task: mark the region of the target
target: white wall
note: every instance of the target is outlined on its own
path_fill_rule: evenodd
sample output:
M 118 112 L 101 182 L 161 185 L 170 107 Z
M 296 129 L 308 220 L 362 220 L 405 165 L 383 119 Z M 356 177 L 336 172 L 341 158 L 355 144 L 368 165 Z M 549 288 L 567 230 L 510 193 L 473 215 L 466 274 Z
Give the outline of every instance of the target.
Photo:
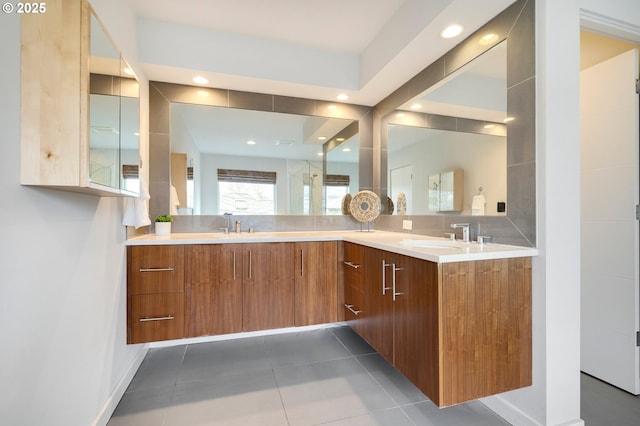
M 120 385 L 128 383 L 128 376 L 144 354 L 144 346 L 126 346 L 125 228 L 121 224 L 121 200 L 23 186 L 19 185 L 20 122 L 20 28 L 18 15 L 1 14 L 0 19 L 0 54 L 3 60 L 0 76 L 0 186 L 4 218 L 0 225 L 0 335 L 2 346 L 0 353 L 0 420 L 6 425 L 86 425 L 105 422 L 100 413 L 110 414 L 111 400 Z M 112 2 L 102 0 L 93 2 L 108 14 L 102 20 L 109 29 L 113 22 L 119 43 L 128 42 L 128 52 L 135 52 L 135 20 L 125 1 Z M 145 97 L 143 97 L 143 126 L 147 122 Z

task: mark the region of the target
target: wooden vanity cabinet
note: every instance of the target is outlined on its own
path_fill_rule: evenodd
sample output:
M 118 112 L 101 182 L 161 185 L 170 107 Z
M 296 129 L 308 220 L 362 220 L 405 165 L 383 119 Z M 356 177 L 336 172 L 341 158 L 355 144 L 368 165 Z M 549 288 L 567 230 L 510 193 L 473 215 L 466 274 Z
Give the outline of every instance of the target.
M 363 246 L 364 256 L 363 270 L 365 295 L 361 310 L 367 313 L 359 323 L 350 321 L 354 329 L 437 405 L 443 407 L 531 385 L 532 354 L 531 331 L 531 258 L 522 258 L 470 261 L 440 264 Z M 351 297 L 345 271 L 345 300 Z
M 364 274 L 365 252 L 366 248 L 360 245 L 348 242 L 344 242 L 343 247 L 343 262 L 342 266 L 344 295 L 344 319 L 358 334 L 366 339 L 365 322 L 367 314 L 365 307 L 365 278 Z
M 294 243 L 278 242 L 276 243 L 243 244 L 243 331 L 254 331 L 281 328 L 294 326 Z
M 337 260 L 338 244 L 335 240 L 326 242 L 294 242 L 295 264 L 295 287 L 294 291 L 295 305 L 295 326 L 301 326 L 317 324 L 332 323 L 337 321 Z
M 242 275 L 243 255 L 243 245 L 238 244 L 185 245 L 185 337 L 194 337 L 241 332 L 243 321 L 242 303 L 243 287 Z
M 184 246 L 178 245 L 166 245 L 162 246 L 131 246 L 127 248 L 127 294 L 128 298 L 127 311 L 128 343 L 138 343 L 182 338 L 184 334 Z

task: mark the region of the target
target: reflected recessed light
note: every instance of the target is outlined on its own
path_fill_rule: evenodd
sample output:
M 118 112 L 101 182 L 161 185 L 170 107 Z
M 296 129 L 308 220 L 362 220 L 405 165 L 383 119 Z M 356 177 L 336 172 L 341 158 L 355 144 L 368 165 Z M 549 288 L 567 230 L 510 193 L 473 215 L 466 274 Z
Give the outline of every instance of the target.
M 397 118 L 401 118 L 405 117 L 405 114 L 404 113 L 398 113 L 395 115 Z
M 128 75 L 133 76 L 134 74 L 133 70 L 131 68 L 127 67 L 123 69 L 123 72 Z
M 323 152 L 318 152 L 317 155 L 319 156 L 323 156 Z
M 208 83 L 208 80 L 205 78 L 201 76 L 197 76 L 193 78 L 193 80 L 196 84 L 200 84 L 203 85 Z
M 196 93 L 200 96 L 204 96 L 203 97 L 209 96 L 209 92 L 208 92 L 204 90 L 200 90 Z
M 341 101 L 345 101 L 349 99 L 349 96 L 345 94 L 339 94 L 337 97 L 337 99 Z
M 327 139 L 327 137 L 325 136 L 319 136 L 318 139 L 319 140 L 323 141 Z
M 498 40 L 499 36 L 498 35 L 493 33 L 489 33 L 482 37 L 480 41 L 480 44 L 486 45 L 491 44 Z
M 327 108 L 331 110 L 335 110 L 336 109 L 336 105 L 329 105 Z
M 133 135 L 135 136 L 139 136 L 139 132 L 134 132 Z
M 349 148 L 345 148 L 341 151 L 344 152 L 351 152 L 351 149 Z
M 506 123 L 513 121 L 516 118 L 512 117 L 508 117 L 504 119 L 503 122 Z
M 251 145 L 256 145 L 256 142 L 252 140 L 248 140 L 246 143 L 246 144 Z
M 488 124 L 484 126 L 485 129 L 489 129 L 495 127 L 494 124 Z
M 415 103 L 417 104 L 410 105 L 412 106 L 410 108 L 415 110 L 420 109 L 423 107 L 421 106 L 423 105 Z
M 441 37 L 446 39 L 455 37 L 462 33 L 463 29 L 462 25 L 454 24 L 445 28 L 441 33 Z

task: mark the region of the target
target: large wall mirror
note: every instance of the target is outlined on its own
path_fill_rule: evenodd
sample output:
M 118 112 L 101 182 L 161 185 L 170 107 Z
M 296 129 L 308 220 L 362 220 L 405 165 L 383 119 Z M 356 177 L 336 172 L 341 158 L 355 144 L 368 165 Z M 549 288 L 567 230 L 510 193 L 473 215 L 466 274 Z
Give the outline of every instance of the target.
M 433 202 L 433 197 L 438 196 L 439 174 L 457 171 L 460 180 L 455 196 L 461 199 L 455 213 L 479 215 L 505 215 L 507 192 L 506 160 L 507 142 L 505 121 L 507 123 L 506 40 L 478 57 L 437 84 L 424 91 L 402 105 L 387 118 L 388 146 L 388 158 L 387 169 L 388 195 L 397 206 L 406 203 L 406 207 L 387 213 L 398 214 L 444 214 L 444 208 Z
M 521 245 L 535 245 L 536 238 L 535 139 L 535 2 L 531 0 L 518 0 L 494 18 L 378 104 L 375 108 L 375 117 L 379 117 L 381 130 L 379 138 L 375 143 L 380 152 L 380 173 L 376 177 L 376 189 L 383 196 L 397 197 L 397 192 L 407 193 L 407 215 L 443 216 L 443 221 L 430 221 L 432 232 L 444 232 L 450 222 L 464 220 L 487 235 L 497 236 L 496 241 Z M 462 207 L 446 213 L 428 208 L 430 176 L 453 170 L 465 171 Z M 473 215 L 473 197 L 482 191 L 486 201 L 484 213 L 479 218 Z M 413 181 L 408 180 L 409 169 L 413 167 Z M 395 222 L 389 221 L 387 226 L 395 228 Z M 422 105 L 420 109 L 411 109 L 416 104 Z
M 358 133 L 351 135 L 348 139 L 340 136 L 350 125 L 357 124 L 356 120 L 179 103 L 171 103 L 171 145 L 172 189 L 176 194 L 175 214 L 218 215 L 226 214 L 241 215 L 303 215 L 340 214 L 340 200 L 345 194 L 358 189 Z M 333 141 L 341 143 L 325 155 L 325 145 Z
M 372 189 L 372 108 L 341 103 L 157 82 L 150 82 L 150 212 L 152 216 L 169 212 L 180 215 L 209 216 L 229 213 L 236 215 L 321 215 L 341 214 L 341 201 L 346 193 L 356 193 L 363 185 Z

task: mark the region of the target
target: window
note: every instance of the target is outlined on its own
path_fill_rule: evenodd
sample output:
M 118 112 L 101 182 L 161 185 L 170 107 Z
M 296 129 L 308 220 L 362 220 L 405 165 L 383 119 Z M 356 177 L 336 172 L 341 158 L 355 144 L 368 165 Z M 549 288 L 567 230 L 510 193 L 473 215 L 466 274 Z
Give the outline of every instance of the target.
M 122 189 L 135 193 L 140 193 L 140 189 L 139 172 L 137 165 L 122 165 L 123 187 Z
M 338 215 L 342 214 L 342 201 L 345 195 L 349 193 L 350 176 L 346 175 L 326 175 L 326 215 Z
M 222 169 L 218 169 L 218 205 L 219 214 L 230 213 L 234 214 L 255 215 L 271 215 L 275 214 L 275 196 L 276 172 L 268 172 Z

